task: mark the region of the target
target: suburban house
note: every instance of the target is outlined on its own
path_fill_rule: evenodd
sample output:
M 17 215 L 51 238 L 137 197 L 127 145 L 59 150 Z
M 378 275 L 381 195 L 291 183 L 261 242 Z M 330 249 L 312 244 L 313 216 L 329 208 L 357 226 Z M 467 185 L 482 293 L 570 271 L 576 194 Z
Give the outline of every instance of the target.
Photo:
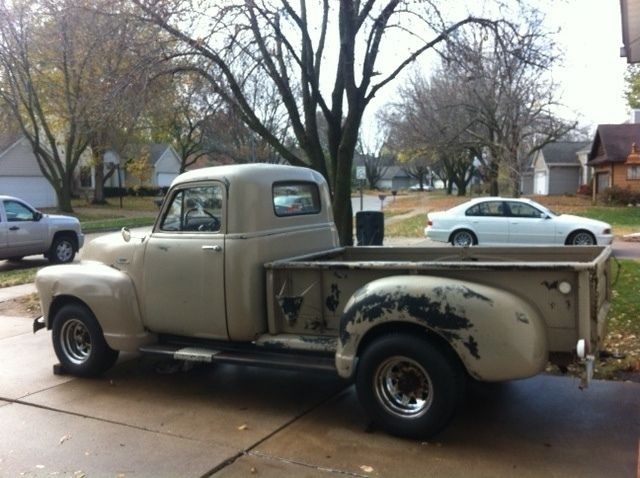
M 416 182 L 405 170 L 405 169 L 399 166 L 389 166 L 384 168 L 383 175 L 377 183 L 376 186 L 381 189 L 397 190 L 409 188 L 412 184 Z
M 640 123 L 629 123 L 627 124 L 607 124 L 598 126 L 589 156 L 588 165 L 592 167 L 594 172 L 593 193 L 594 198 L 599 193 L 609 187 L 629 188 L 640 191 L 640 158 L 637 153 L 640 146 Z
M 0 135 L 0 194 L 19 197 L 36 207 L 56 207 L 57 199 L 54 189 L 43 175 L 40 169 L 30 143 L 21 133 Z
M 0 134 L 0 194 L 15 196 L 21 198 L 35 207 L 43 208 L 57 206 L 57 199 L 54 189 L 41 172 L 30 143 L 25 136 L 20 133 Z M 180 172 L 180 159 L 173 148 L 166 144 L 151 144 L 135 148 L 135 155 L 130 153 L 129 158 L 141 158 L 149 165 L 142 185 L 148 186 L 168 186 Z M 126 170 L 125 166 L 126 160 L 122 159 L 113 151 L 105 153 L 105 172 L 119 163 L 120 179 L 123 187 L 131 187 L 140 185 L 140 180 Z M 92 189 L 95 185 L 94 167 L 89 166 L 90 154 L 86 151 L 83 161 L 86 166 L 79 167 L 76 182 L 76 188 L 86 190 Z M 118 187 L 118 177 L 115 173 L 107 182 L 107 186 Z
M 587 165 L 591 142 L 580 142 L 566 141 L 550 143 L 542 147 L 534 156 L 530 168 L 522 175 L 521 186 L 523 194 L 550 195 L 575 193 L 581 185 L 588 184 L 591 178 L 590 169 Z
M 106 182 L 105 187 L 118 187 L 120 183 L 124 187 L 144 186 L 149 187 L 168 187 L 171 183 L 180 173 L 181 160 L 179 156 L 173 147 L 168 144 L 150 144 L 146 145 L 138 145 L 127 148 L 127 152 L 120 156 L 116 151 L 110 150 L 105 153 L 104 158 L 105 175 L 114 166 L 119 165 L 119 181 L 117 174 L 113 174 Z M 127 168 L 127 161 L 142 160 L 146 166 L 142 180 Z M 92 179 L 92 188 L 94 179 Z

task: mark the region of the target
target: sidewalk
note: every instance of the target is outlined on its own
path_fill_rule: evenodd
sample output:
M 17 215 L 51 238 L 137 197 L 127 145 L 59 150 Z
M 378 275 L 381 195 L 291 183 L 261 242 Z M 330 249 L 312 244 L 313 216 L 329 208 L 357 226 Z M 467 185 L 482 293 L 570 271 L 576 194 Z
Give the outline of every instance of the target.
M 36 292 L 35 283 L 30 283 L 4 288 L 0 288 L 0 302 L 3 302 L 26 295 Z

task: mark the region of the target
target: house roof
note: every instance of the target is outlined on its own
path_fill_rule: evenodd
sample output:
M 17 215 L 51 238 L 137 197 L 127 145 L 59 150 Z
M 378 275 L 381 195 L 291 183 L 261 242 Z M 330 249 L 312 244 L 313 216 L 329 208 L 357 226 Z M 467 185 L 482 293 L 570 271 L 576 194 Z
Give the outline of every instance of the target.
M 162 156 L 171 146 L 166 143 L 150 143 L 148 144 L 134 144 L 127 146 L 126 150 L 125 157 L 129 158 L 144 154 L 148 154 L 148 161 L 150 165 L 155 165 L 159 161 Z
M 0 154 L 7 150 L 7 149 L 13 145 L 22 137 L 22 133 L 17 132 L 13 133 L 0 133 Z
M 630 153 L 633 143 L 640 144 L 640 123 L 632 123 L 628 124 L 604 124 L 598 126 L 589 156 L 589 165 L 592 166 L 612 162 L 624 162 Z M 602 145 L 603 154 L 598 155 Z
M 395 178 L 406 178 L 410 177 L 408 173 L 402 167 L 398 166 L 387 166 L 381 179 L 384 180 L 389 180 Z
M 580 164 L 577 155 L 579 151 L 587 149 L 591 142 L 580 141 L 582 142 L 572 141 L 567 141 L 565 142 L 556 142 L 547 144 L 542 148 L 542 152 L 545 163 L 549 166 L 560 165 L 572 165 L 579 166 Z

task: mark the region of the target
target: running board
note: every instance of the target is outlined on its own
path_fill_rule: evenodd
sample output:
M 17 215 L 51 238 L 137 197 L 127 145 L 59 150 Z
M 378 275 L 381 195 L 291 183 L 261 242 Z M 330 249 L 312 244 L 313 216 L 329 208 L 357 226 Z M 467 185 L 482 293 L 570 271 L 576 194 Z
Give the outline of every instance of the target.
M 139 348 L 140 352 L 168 357 L 177 360 L 196 362 L 212 363 L 216 362 L 292 370 L 309 370 L 336 373 L 335 362 L 332 357 L 307 356 L 302 354 L 292 354 L 265 352 L 258 350 L 224 351 L 201 347 L 186 347 L 163 344 L 152 344 Z

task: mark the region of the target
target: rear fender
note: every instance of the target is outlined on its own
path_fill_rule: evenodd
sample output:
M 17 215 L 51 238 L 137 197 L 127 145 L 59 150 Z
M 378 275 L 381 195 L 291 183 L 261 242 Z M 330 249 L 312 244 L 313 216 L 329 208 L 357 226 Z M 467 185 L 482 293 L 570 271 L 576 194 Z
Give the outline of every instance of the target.
M 347 303 L 340 324 L 340 334 L 336 356 L 336 367 L 341 377 L 350 378 L 355 370 L 355 363 L 363 339 L 381 325 L 398 324 L 398 330 L 406 323 L 421 326 L 428 332 L 437 334 L 448 343 L 458 356 L 471 376 L 483 381 L 498 381 L 532 376 L 543 370 L 547 362 L 548 348 L 544 321 L 537 310 L 526 301 L 512 293 L 501 289 L 468 281 L 426 276 L 394 276 L 373 281 L 357 291 Z
M 46 267 L 39 271 L 36 277 L 36 283 L 47 328 L 51 329 L 53 316 L 61 301 L 80 301 L 89 307 L 100 324 L 107 342 L 112 349 L 124 351 L 137 351 L 140 346 L 152 341 L 154 337 L 146 332 L 142 322 L 134 283 L 126 273 L 97 262 L 83 262 L 81 263 Z

